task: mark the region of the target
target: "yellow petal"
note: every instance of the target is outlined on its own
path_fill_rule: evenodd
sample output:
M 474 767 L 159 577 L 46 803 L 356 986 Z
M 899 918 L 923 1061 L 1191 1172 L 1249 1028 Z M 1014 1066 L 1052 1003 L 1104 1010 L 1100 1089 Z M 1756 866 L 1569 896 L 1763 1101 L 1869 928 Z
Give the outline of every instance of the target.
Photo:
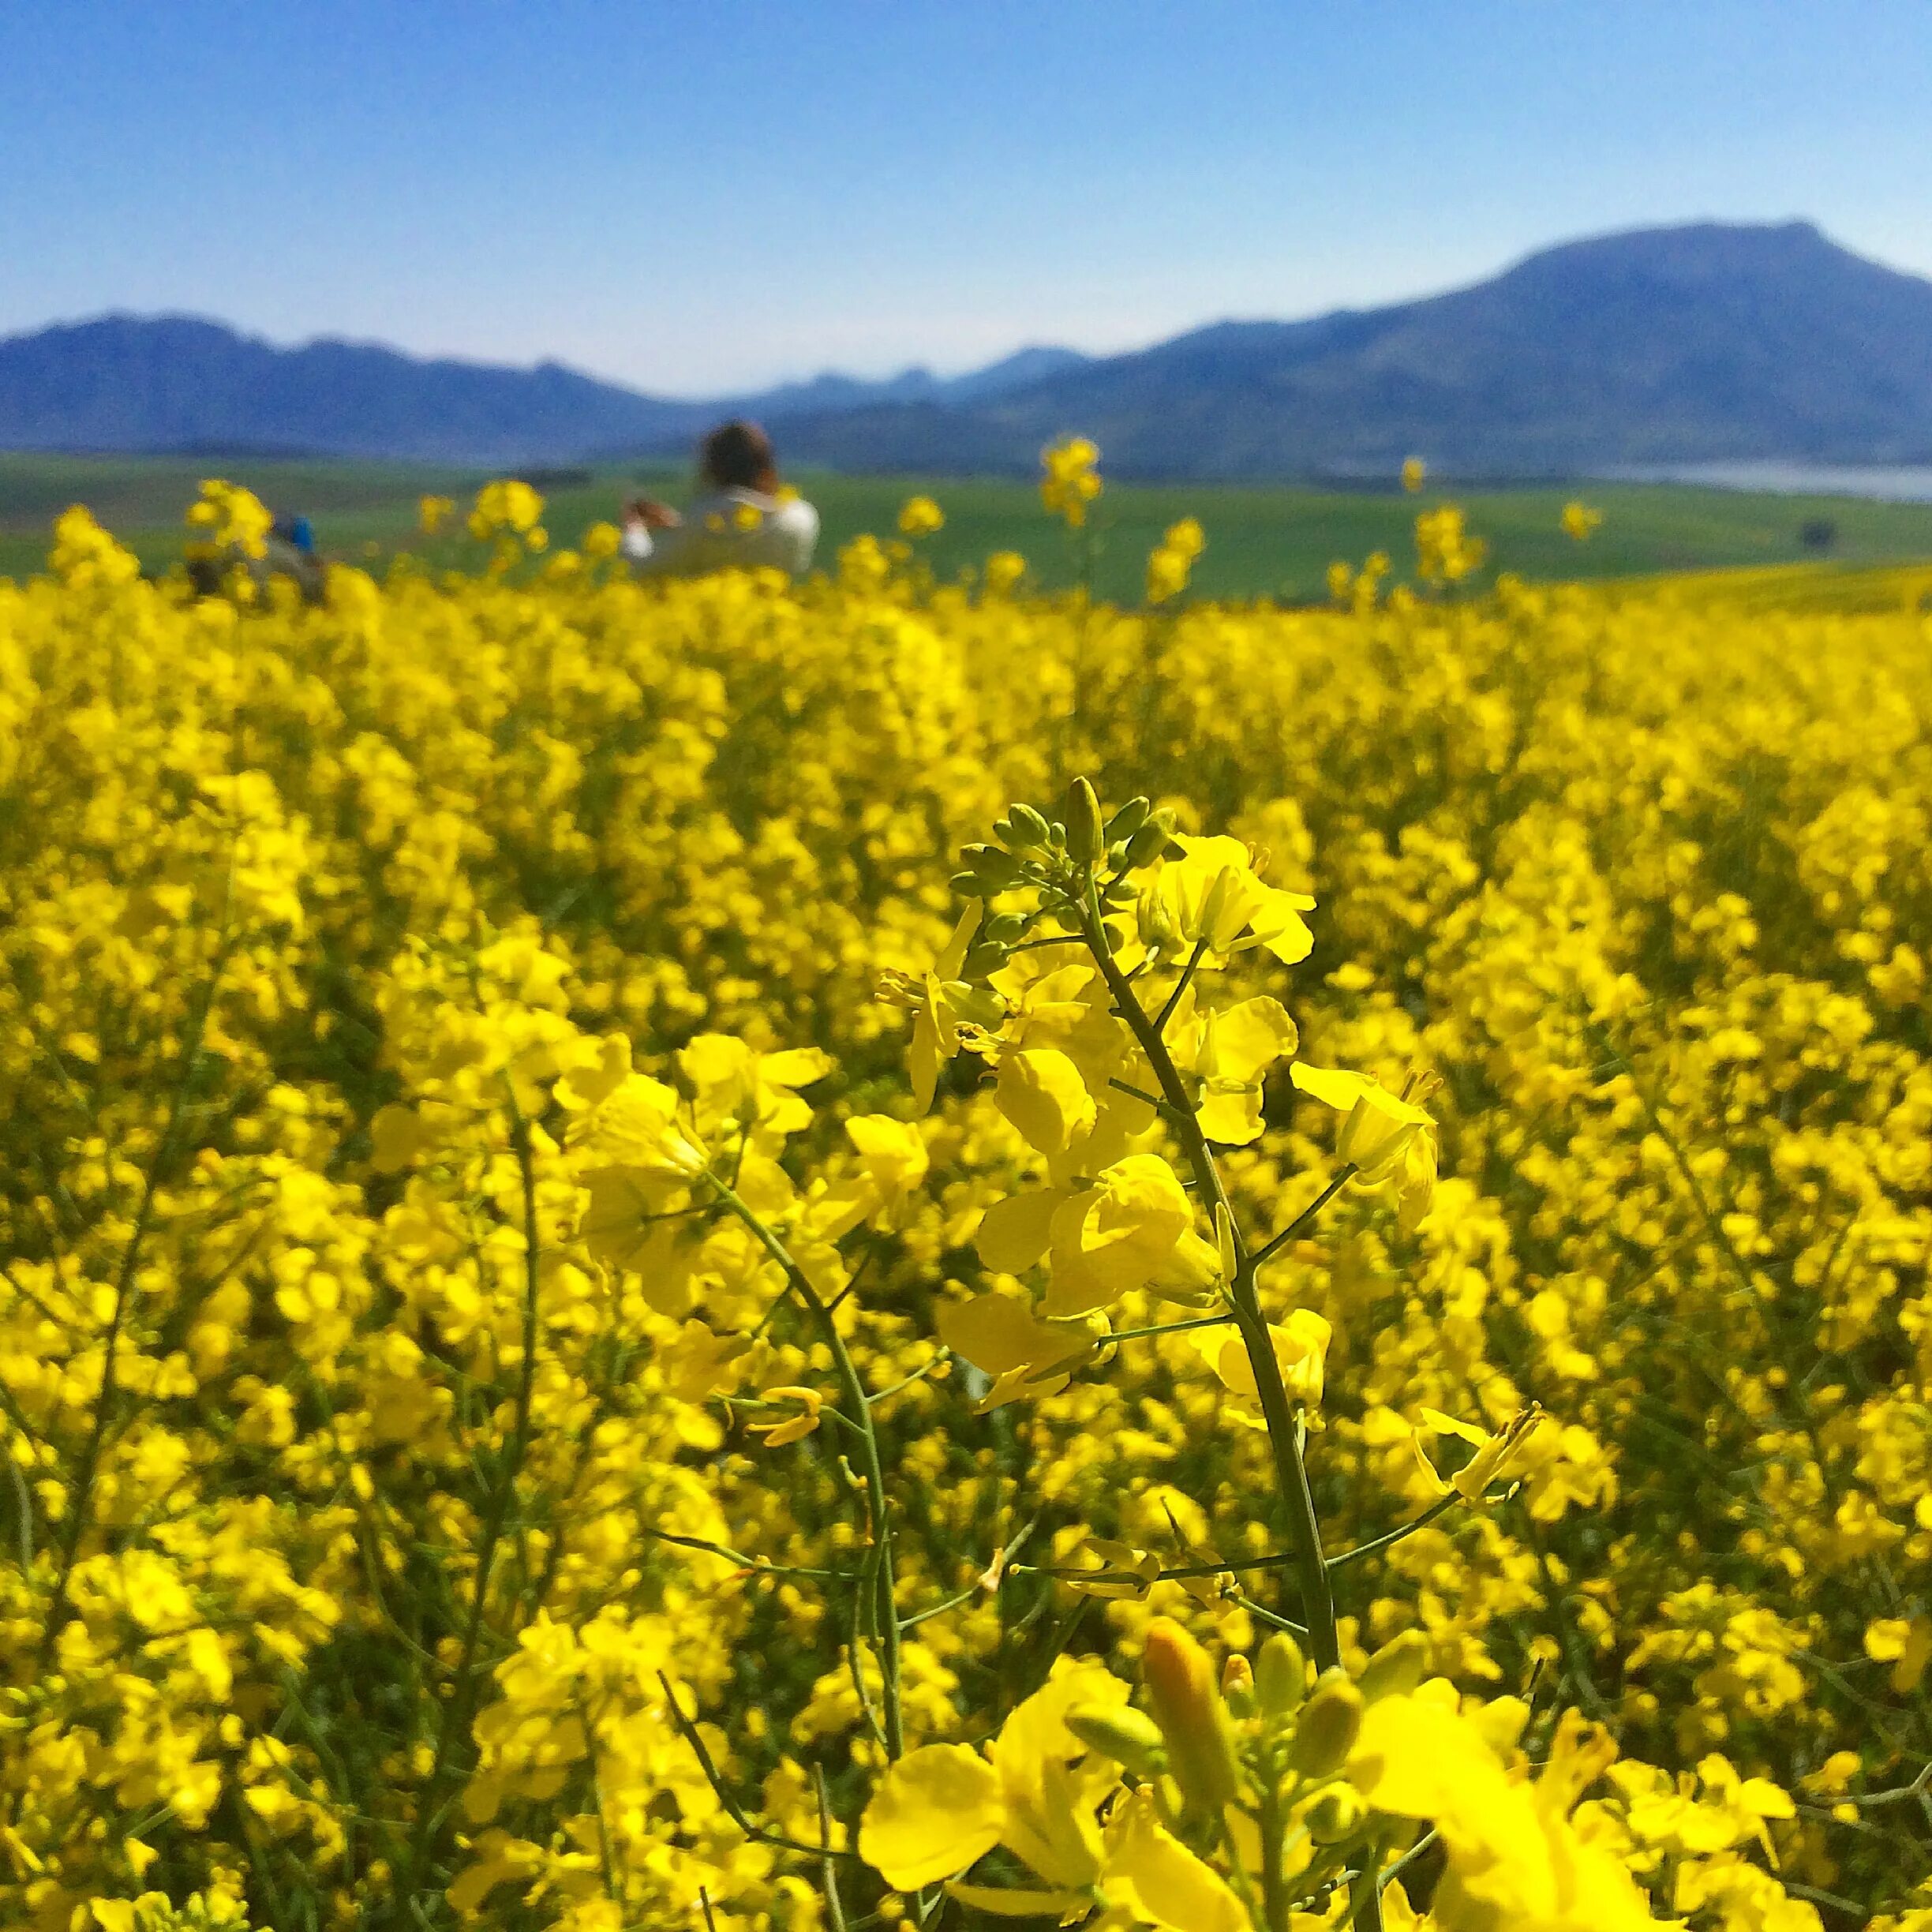
M 1000 1273 L 1018 1274 L 1039 1260 L 1049 1249 L 1054 1214 L 1069 1196 L 1064 1189 L 1035 1189 L 1009 1197 L 987 1209 L 975 1237 L 975 1247 L 987 1267 Z
M 1250 1932 L 1251 1921 L 1237 1896 L 1216 1872 L 1161 1826 L 1155 1814 L 1151 1794 L 1144 1789 L 1135 1792 L 1121 1805 L 1110 1823 L 1103 1883 L 1110 1900 L 1124 1905 L 1139 1921 L 1170 1932 Z
M 1005 1818 L 998 1775 L 979 1754 L 964 1745 L 931 1745 L 920 1747 L 888 1769 L 871 1799 L 861 1822 L 858 1851 L 897 1890 L 912 1890 L 954 1877 L 998 1843 Z
M 994 1097 L 1002 1113 L 1036 1151 L 1050 1158 L 1063 1151 L 1072 1140 L 1093 1125 L 1096 1109 L 1076 1065 L 1067 1055 L 1054 1049 L 1045 1048 L 1008 1054 L 1002 1058 Z
M 759 1076 L 766 1083 L 793 1089 L 817 1081 L 830 1072 L 835 1064 L 830 1055 L 816 1047 L 788 1050 L 762 1056 L 758 1063 Z
M 1296 1024 L 1278 1001 L 1262 996 L 1243 1002 L 1213 1015 L 1210 1039 L 1214 1065 L 1201 1071 L 1220 1077 L 1243 1080 L 1252 1080 L 1276 1059 L 1294 1054 L 1299 1042 Z
M 1069 1360 L 1091 1350 L 1095 1339 L 1086 1330 L 1061 1327 L 1038 1319 L 1027 1304 L 1013 1297 L 989 1293 L 962 1303 L 942 1304 L 936 1312 L 936 1325 L 948 1348 L 990 1376 Z
M 1201 1134 L 1210 1142 L 1225 1146 L 1246 1146 L 1259 1138 L 1263 1129 L 1262 1095 L 1259 1085 L 1232 1084 L 1211 1085 L 1206 1090 L 1196 1113 Z

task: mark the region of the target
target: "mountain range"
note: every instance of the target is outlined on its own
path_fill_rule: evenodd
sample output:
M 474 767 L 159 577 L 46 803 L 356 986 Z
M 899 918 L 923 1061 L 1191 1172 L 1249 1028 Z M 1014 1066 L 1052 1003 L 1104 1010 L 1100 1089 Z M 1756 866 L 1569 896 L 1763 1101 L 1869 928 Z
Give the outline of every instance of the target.
M 972 473 L 1030 470 L 1043 441 L 1073 430 L 1093 436 L 1116 474 L 1200 479 L 1383 475 L 1411 452 L 1458 476 L 1582 474 L 1623 466 L 1763 459 L 1856 465 L 1932 462 L 1932 283 L 1853 255 L 1806 223 L 1702 224 L 1597 237 L 1544 249 L 1475 286 L 1413 301 L 1289 322 L 1222 321 L 1132 354 L 1090 358 L 1063 348 L 1031 348 L 962 376 L 915 369 L 878 383 L 833 374 L 766 392 L 695 401 L 647 395 L 547 362 L 528 369 L 414 358 L 378 346 L 323 339 L 286 349 L 204 320 L 113 315 L 0 339 L 0 448 L 129 452 L 183 450 L 410 459 L 502 467 L 631 459 L 685 450 L 705 425 L 726 414 L 756 414 L 772 426 L 787 459 L 851 470 Z

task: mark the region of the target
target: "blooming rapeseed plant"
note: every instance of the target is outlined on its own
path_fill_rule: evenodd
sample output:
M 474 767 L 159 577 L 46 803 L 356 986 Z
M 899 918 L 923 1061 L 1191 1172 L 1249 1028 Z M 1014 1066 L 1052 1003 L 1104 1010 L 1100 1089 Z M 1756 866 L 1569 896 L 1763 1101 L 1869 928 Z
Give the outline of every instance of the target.
M 1763 585 L 1413 596 L 1372 558 L 1319 610 L 1037 595 L 1011 553 L 949 585 L 892 543 L 855 543 L 832 578 L 632 582 L 598 533 L 552 556 L 536 491 L 500 483 L 477 498 L 472 568 L 331 569 L 324 604 L 154 579 L 82 509 L 59 519 L 47 573 L 0 593 L 0 1910 L 32 1932 L 454 1926 L 753 1932 L 980 1924 L 1008 1910 L 1100 1926 L 1297 1932 L 1314 1926 L 1923 1931 L 1930 1913 L 1932 1067 L 1923 1001 L 1932 899 L 1923 612 L 1845 576 L 1803 607 Z M 211 485 L 193 535 L 238 560 L 267 518 L 247 493 Z M 1090 445 L 1047 470 L 1082 543 L 1099 481 Z M 1428 526 L 1424 576 L 1468 585 L 1474 547 L 1460 520 Z

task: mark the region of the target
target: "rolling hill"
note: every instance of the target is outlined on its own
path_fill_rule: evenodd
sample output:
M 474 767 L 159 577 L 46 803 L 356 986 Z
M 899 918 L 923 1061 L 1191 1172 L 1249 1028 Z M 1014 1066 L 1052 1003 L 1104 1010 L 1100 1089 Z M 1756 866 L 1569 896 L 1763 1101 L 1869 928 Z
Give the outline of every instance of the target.
M 1411 451 L 1464 477 L 1553 477 L 1631 466 L 1765 459 L 1850 464 L 1932 462 L 1932 283 L 1854 256 L 1803 222 L 1768 226 L 1705 223 L 1596 238 L 1542 250 L 1482 283 L 1421 300 L 1294 322 L 1222 321 L 1133 354 L 1091 358 L 1059 349 L 1026 349 L 988 369 L 947 379 L 915 368 L 881 383 L 832 375 L 758 395 L 695 401 L 644 395 L 548 362 L 527 370 L 415 358 L 384 347 L 323 339 L 286 350 L 205 320 L 113 316 L 0 340 L 0 447 L 43 451 L 295 452 L 499 466 L 613 459 L 682 451 L 706 423 L 725 413 L 755 413 L 780 428 L 787 458 L 855 471 L 1017 472 L 1031 469 L 1043 440 L 1076 429 L 1095 437 L 1114 474 L 1178 480 L 1383 475 Z

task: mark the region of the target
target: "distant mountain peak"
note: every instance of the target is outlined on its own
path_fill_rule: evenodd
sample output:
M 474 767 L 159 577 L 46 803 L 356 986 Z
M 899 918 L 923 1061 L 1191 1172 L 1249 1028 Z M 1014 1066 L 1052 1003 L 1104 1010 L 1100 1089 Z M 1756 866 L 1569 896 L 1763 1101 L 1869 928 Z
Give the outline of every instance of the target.
M 773 425 L 786 459 L 858 469 L 1031 470 L 1043 440 L 1073 429 L 1094 436 L 1114 474 L 1248 478 L 1389 472 L 1412 451 L 1449 473 L 1541 476 L 1638 464 L 1753 460 L 1878 463 L 1932 462 L 1932 283 L 1848 252 L 1807 220 L 1760 223 L 1699 221 L 1586 238 L 1534 251 L 1485 282 L 1414 301 L 1286 322 L 1223 320 L 1133 354 L 1091 358 L 1062 346 L 1031 346 L 966 374 L 941 377 L 919 364 L 875 381 L 830 373 L 754 395 L 698 402 L 643 395 L 549 361 L 522 369 L 406 355 L 379 345 L 323 339 L 285 348 L 199 316 L 107 314 L 0 341 L 0 447 L 138 451 L 263 448 L 504 466 L 680 451 L 720 414 L 754 414 Z

